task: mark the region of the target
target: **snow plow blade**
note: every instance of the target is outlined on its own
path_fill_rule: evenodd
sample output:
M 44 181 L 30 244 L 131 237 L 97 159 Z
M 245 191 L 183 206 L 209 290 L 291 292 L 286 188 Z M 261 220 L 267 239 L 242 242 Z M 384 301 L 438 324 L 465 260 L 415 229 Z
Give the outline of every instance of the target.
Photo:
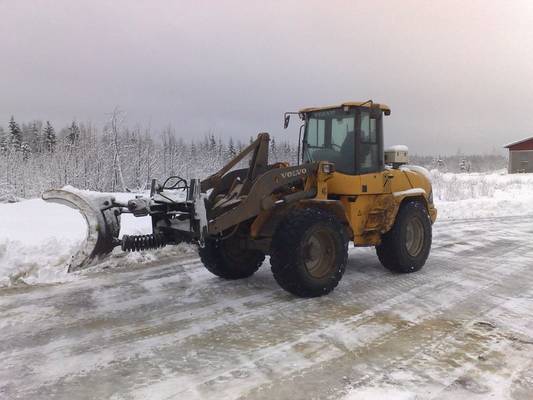
M 120 211 L 114 202 L 114 197 L 108 195 L 104 195 L 92 197 L 87 197 L 80 193 L 63 189 L 45 191 L 42 196 L 43 200 L 50 202 L 66 205 L 79 211 L 83 216 L 87 223 L 87 233 L 85 241 L 76 254 L 74 254 L 69 264 L 68 272 L 76 271 L 88 267 L 96 262 L 104 256 L 111 252 L 118 242 L 118 237 L 120 229 Z

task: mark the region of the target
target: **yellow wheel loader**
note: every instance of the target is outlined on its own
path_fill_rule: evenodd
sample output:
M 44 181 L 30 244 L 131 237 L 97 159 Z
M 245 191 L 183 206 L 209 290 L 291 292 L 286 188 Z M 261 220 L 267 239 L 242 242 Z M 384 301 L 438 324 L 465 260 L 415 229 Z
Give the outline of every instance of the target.
M 69 268 L 70 272 L 89 266 L 119 246 L 125 251 L 137 251 L 186 242 L 198 244 L 201 261 L 210 272 L 224 279 L 239 279 L 251 276 L 263 263 L 265 255 L 269 255 L 273 275 L 281 287 L 297 296 L 314 297 L 329 293 L 337 286 L 346 268 L 349 241 L 356 246 L 375 246 L 380 262 L 388 269 L 397 273 L 414 272 L 423 267 L 429 255 L 432 238 L 432 225 L 436 218 L 430 179 L 425 169 L 407 165 L 407 148 L 399 146 L 383 151 L 383 117 L 391 112 L 386 105 L 367 102 L 346 102 L 339 105 L 303 109 L 296 113 L 285 113 L 285 129 L 289 123 L 291 114 L 297 114 L 301 120 L 297 165 L 268 162 L 269 135 L 265 132 L 219 171 L 203 180 L 171 177 L 161 184 L 153 180 L 150 195 L 120 203 L 110 196 L 86 196 L 74 191 L 51 190 L 42 194 L 45 200 L 63 203 L 80 210 L 88 224 L 87 244 L 73 258 Z M 151 217 L 153 233 L 148 235 L 124 236 L 119 239 L 121 213 Z M 247 155 L 250 159 L 248 168 L 235 168 Z

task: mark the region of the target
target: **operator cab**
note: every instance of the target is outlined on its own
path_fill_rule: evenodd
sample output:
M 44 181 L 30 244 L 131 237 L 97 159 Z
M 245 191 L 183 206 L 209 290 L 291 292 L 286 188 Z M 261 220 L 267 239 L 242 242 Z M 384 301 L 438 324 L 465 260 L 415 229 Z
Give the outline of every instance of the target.
M 319 108 L 311 108 L 300 110 L 299 115 L 304 120 L 301 161 L 305 162 L 328 161 L 334 163 L 336 171 L 348 175 L 357 175 L 384 171 L 383 132 L 382 115 L 390 115 L 390 110 L 387 106 L 373 103 L 369 101 L 362 103 L 345 103 L 338 106 Z

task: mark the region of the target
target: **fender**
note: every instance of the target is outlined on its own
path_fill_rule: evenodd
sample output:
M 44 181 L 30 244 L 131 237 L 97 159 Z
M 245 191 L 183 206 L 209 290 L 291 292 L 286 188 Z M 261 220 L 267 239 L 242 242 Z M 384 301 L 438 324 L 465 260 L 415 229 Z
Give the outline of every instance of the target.
M 388 232 L 392 227 L 396 219 L 396 217 L 401 206 L 405 201 L 414 200 L 421 201 L 425 206 L 432 221 L 434 221 L 436 216 L 436 211 L 434 207 L 430 207 L 427 198 L 427 194 L 425 190 L 421 188 L 414 188 L 403 191 L 392 192 L 392 196 L 395 204 L 394 210 L 390 213 L 390 217 L 387 219 L 387 223 L 384 227 L 382 233 Z M 431 210 L 435 210 L 435 216 L 432 214 Z

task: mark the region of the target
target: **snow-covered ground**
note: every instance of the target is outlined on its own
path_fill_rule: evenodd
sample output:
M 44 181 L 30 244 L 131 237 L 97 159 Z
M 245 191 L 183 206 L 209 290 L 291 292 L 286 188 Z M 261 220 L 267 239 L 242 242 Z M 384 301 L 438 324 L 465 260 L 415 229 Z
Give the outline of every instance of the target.
M 191 247 L 168 248 L 155 252 L 123 254 L 118 252 L 101 265 L 73 275 L 65 272 L 70 254 L 84 238 L 85 225 L 81 216 L 73 209 L 35 199 L 0 206 L 0 293 L 0 398 L 115 399 L 340 399 L 344 400 L 417 399 L 487 399 L 525 400 L 533 398 L 533 241 L 533 212 L 533 175 L 479 174 L 442 174 L 433 170 L 434 196 L 439 211 L 431 255 L 425 268 L 416 274 L 395 275 L 382 268 L 372 249 L 350 249 L 348 268 L 338 288 L 330 295 L 317 299 L 297 299 L 278 288 L 268 268 L 268 261 L 253 277 L 240 281 L 223 281 L 206 272 Z M 150 228 L 149 220 L 123 216 L 122 233 L 147 233 Z
M 23 283 L 29 284 L 58 282 L 76 279 L 82 274 L 66 274 L 66 267 L 71 256 L 85 238 L 86 226 L 82 216 L 76 211 L 62 205 L 47 203 L 40 199 L 32 199 L 10 204 L 0 204 L 0 287 Z M 533 174 L 510 175 L 503 172 L 462 174 L 442 173 L 436 170 L 430 172 L 434 187 L 434 199 L 439 212 L 438 221 L 523 215 L 533 214 Z M 179 254 L 192 250 L 185 245 L 176 249 L 172 247 L 149 252 L 123 254 L 118 249 L 100 268 L 118 264 L 150 262 L 162 256 Z M 151 229 L 149 217 L 138 218 L 125 214 L 122 218 L 121 234 L 134 234 L 149 233 Z M 122 201 L 135 196 L 130 193 L 119 193 L 114 195 Z
M 435 170 L 430 172 L 434 188 L 434 199 L 439 211 L 439 220 L 527 215 L 533 215 L 533 174 L 507 174 L 505 170 L 492 173 L 466 173 L 462 174 L 444 173 Z
M 423 270 L 413 274 L 395 275 L 382 267 L 372 249 L 350 249 L 347 270 L 336 291 L 318 299 L 297 299 L 278 287 L 266 263 L 252 278 L 226 282 L 208 273 L 195 256 L 118 269 L 100 270 L 85 278 L 61 284 L 20 286 L 0 289 L 0 389 L 1 399 L 226 400 L 240 399 L 335 400 L 432 400 L 530 400 L 533 396 L 533 251 L 531 218 L 513 217 L 447 221 L 435 225 L 432 254 Z
M 87 228 L 84 218 L 78 211 L 60 204 L 46 202 L 41 199 L 31 199 L 14 203 L 0 204 L 0 287 L 23 283 L 27 284 L 61 282 L 78 279 L 83 273 L 68 274 L 66 271 L 70 258 L 85 240 Z M 118 249 L 97 268 L 105 268 L 121 264 L 150 262 L 162 257 L 185 253 L 192 250 L 186 246 L 178 246 L 148 252 L 132 253 L 123 253 Z M 143 234 L 151 232 L 151 222 L 149 217 L 135 217 L 125 213 L 121 218 L 121 234 Z M 126 201 L 136 195 L 129 193 L 118 193 L 114 196 L 120 201 Z

